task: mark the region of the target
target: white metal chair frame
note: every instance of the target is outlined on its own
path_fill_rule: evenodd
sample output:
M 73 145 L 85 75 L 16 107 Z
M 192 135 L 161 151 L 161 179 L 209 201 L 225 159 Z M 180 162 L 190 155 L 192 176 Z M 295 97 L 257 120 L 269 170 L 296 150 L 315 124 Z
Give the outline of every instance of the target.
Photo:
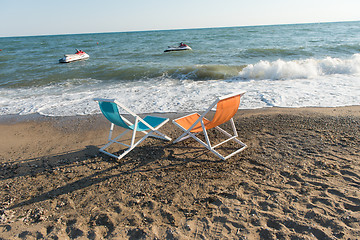
M 173 143 L 179 142 L 191 137 L 193 138 L 212 152 L 217 156 L 223 160 L 225 160 L 231 157 L 247 148 L 247 145 L 238 139 L 238 135 L 237 130 L 234 123 L 233 117 L 229 120 L 232 128 L 233 134 L 226 131 L 218 126 L 213 127 L 229 138 L 213 146 L 210 141 L 203 119 L 208 120 L 204 117 L 215 107 L 219 101 L 239 95 L 242 96 L 245 92 L 240 93 L 232 94 L 217 98 L 203 114 L 201 114 L 199 118 L 193 123 L 189 129 L 186 129 L 176 122 L 176 120 L 192 115 L 192 114 L 187 115 L 172 121 L 173 123 L 184 131 L 184 133 L 176 139 Z M 224 156 L 214 149 L 232 140 L 241 145 L 242 147 L 231 153 L 225 156 Z M 202 128 L 204 136 L 206 142 L 203 141 L 196 136 L 198 134 L 202 132 L 192 133 L 191 131 L 200 121 Z
M 121 114 L 121 118 L 128 124 L 134 126 L 132 135 L 130 145 L 118 141 L 132 129 L 127 129 L 116 137 L 112 139 L 112 136 L 115 124 L 112 121 L 111 124 L 108 139 L 109 142 L 101 148 L 100 147 L 99 151 L 110 156 L 118 159 L 118 160 L 122 158 L 142 142 L 148 137 L 153 137 L 165 140 L 171 141 L 171 138 L 160 132 L 157 130 L 170 120 L 166 118 L 162 123 L 154 127 L 145 121 L 139 116 L 133 112 L 128 108 L 120 103 L 115 99 L 111 99 L 95 98 L 94 101 L 99 102 L 110 102 L 114 103 L 119 107 L 123 109 L 136 119 L 134 123 L 133 123 L 122 115 Z M 122 154 L 118 156 L 108 152 L 104 150 L 112 144 L 115 143 L 128 147 Z M 143 123 L 146 127 L 150 128 L 150 132 L 144 131 L 139 131 L 146 135 L 136 142 L 135 143 L 136 134 L 139 122 Z

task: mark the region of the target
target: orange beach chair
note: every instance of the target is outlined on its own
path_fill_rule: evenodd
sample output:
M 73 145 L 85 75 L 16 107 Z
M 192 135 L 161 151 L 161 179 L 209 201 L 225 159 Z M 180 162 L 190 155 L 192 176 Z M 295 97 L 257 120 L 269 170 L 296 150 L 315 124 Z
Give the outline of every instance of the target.
M 217 98 L 211 106 L 201 115 L 199 113 L 195 113 L 173 120 L 173 123 L 185 132 L 175 140 L 174 143 L 184 140 L 190 137 L 194 138 L 198 142 L 203 145 L 217 156 L 223 160 L 225 160 L 242 151 L 248 146 L 238 139 L 238 135 L 233 119 L 233 117 L 236 113 L 239 107 L 241 97 L 245 92 L 233 94 Z M 215 148 L 220 146 L 231 140 L 232 140 L 239 144 L 241 147 L 226 156 L 221 155 Z M 218 130 L 228 137 L 227 139 L 221 142 L 214 146 L 213 147 L 211 143 L 207 131 L 208 130 L 214 128 Z M 230 121 L 233 132 L 233 135 L 218 126 L 225 123 Z M 214 116 L 211 121 L 204 117 L 216 106 L 216 111 Z M 196 135 L 202 132 L 204 133 L 205 142 L 198 138 Z

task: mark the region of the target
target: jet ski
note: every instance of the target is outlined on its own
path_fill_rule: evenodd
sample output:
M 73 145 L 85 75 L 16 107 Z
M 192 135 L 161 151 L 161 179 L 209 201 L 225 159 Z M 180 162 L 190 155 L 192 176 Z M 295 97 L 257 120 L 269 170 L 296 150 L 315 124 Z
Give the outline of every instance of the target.
M 184 43 L 180 43 L 180 45 L 176 47 L 177 46 L 168 46 L 168 50 L 167 48 L 164 52 L 179 51 L 188 50 L 192 50 L 192 48 L 185 44 Z
M 76 49 L 76 53 L 74 54 L 65 54 L 63 58 L 59 59 L 59 62 L 62 63 L 67 63 L 80 60 L 88 59 L 89 57 L 89 55 L 83 51 L 81 50 Z

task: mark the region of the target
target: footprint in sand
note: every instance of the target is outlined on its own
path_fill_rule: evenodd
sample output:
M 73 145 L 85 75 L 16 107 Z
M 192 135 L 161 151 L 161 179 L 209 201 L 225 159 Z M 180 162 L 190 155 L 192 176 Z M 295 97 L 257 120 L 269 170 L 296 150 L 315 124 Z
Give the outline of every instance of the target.
M 104 231 L 101 231 L 101 235 L 104 235 L 101 237 L 105 237 L 105 238 L 109 237 L 114 230 L 115 228 L 113 223 L 110 219 L 107 214 L 97 214 L 99 215 L 92 216 L 90 220 L 90 224 L 93 228 L 102 227 L 104 228 Z
M 360 176 L 357 174 L 351 171 L 345 170 L 341 170 L 340 173 L 341 173 L 344 180 L 349 182 L 351 183 L 350 185 L 359 189 L 360 187 Z
M 129 240 L 135 240 L 142 239 L 146 239 L 147 234 L 145 233 L 147 232 L 143 232 L 145 231 L 139 228 L 135 228 L 137 229 L 130 229 L 127 234 L 129 236 Z
M 72 220 L 68 220 L 66 224 L 67 225 L 66 230 L 66 232 L 69 237 L 69 238 L 74 239 L 80 237 L 84 235 L 84 233 L 83 231 L 79 229 L 75 226 L 77 221 L 78 220 L 74 219 Z
M 288 229 L 293 230 L 298 233 L 310 233 L 314 235 L 317 239 L 327 240 L 331 240 L 332 238 L 327 235 L 326 233 L 321 230 L 317 228 L 316 228 L 301 224 L 291 220 L 285 220 L 283 223 Z

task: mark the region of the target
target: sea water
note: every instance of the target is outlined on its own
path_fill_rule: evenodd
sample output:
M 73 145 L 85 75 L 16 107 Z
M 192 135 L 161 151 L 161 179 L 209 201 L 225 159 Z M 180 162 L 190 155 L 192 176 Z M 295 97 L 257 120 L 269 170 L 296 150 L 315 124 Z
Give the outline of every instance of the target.
M 22 115 L 36 113 L 48 116 L 73 116 L 99 113 L 99 107 L 92 99 L 96 97 L 107 98 L 115 98 L 138 113 L 161 112 L 183 112 L 204 110 L 216 97 L 240 91 L 246 91 L 239 108 L 250 109 L 269 107 L 330 107 L 356 105 L 360 105 L 360 22 L 342 22 L 285 25 L 153 31 L 44 36 L 14 37 L 0 38 L 0 115 L 17 114 Z M 61 65 L 58 61 L 64 54 L 73 54 L 77 47 L 90 55 L 90 59 Z M 177 45 L 181 42 L 188 44 L 193 50 L 177 52 L 163 52 L 170 45 Z

